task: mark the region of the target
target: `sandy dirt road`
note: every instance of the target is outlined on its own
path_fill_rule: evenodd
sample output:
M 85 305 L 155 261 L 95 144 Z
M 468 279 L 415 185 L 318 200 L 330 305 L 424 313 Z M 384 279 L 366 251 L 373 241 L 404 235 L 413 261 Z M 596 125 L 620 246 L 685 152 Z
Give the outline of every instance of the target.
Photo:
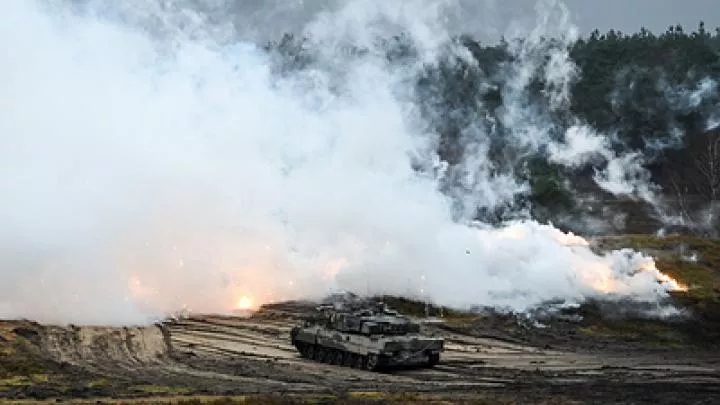
M 597 396 L 600 404 L 605 401 L 661 403 L 675 403 L 672 398 L 701 403 L 715 395 L 720 399 L 720 356 L 694 356 L 684 353 L 644 354 L 630 355 L 626 353 L 581 353 L 565 350 L 553 350 L 488 338 L 476 337 L 436 329 L 429 332 L 446 338 L 446 350 L 439 365 L 431 369 L 393 370 L 382 374 L 316 363 L 300 357 L 289 343 L 289 330 L 292 324 L 285 320 L 206 318 L 188 320 L 169 326 L 174 355 L 181 363 L 224 374 L 238 374 L 253 379 L 251 384 L 268 389 L 340 391 L 344 390 L 413 391 L 452 393 L 461 396 L 499 393 L 540 398 L 548 395 L 564 397 L 570 402 L 593 402 L 593 396 Z

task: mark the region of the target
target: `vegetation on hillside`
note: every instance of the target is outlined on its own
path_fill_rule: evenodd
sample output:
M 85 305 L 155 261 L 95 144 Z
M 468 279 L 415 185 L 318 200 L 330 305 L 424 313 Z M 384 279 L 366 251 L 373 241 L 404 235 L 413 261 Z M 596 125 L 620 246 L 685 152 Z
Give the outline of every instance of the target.
M 596 242 L 604 249 L 614 249 L 625 247 L 636 249 L 653 255 L 656 259 L 656 265 L 658 269 L 688 286 L 688 291 L 674 293 L 673 298 L 677 305 L 689 311 L 690 322 L 680 326 L 681 335 L 677 335 L 673 338 L 684 341 L 691 340 L 717 343 L 720 336 L 720 239 L 691 236 L 671 235 L 667 236 L 625 235 L 626 236 L 601 238 Z M 652 322 L 656 327 L 661 322 Z
M 550 38 L 515 39 L 486 45 L 468 36 L 454 37 L 450 52 L 437 63 L 425 64 L 414 76 L 417 101 L 430 128 L 439 135 L 436 152 L 448 165 L 443 190 L 458 199 L 458 211 L 482 220 L 495 222 L 527 215 L 578 232 L 650 233 L 667 223 L 682 224 L 688 231 L 715 235 L 720 232 L 717 202 L 720 195 L 720 132 L 711 130 L 720 123 L 720 93 L 716 90 L 720 74 L 720 30 L 710 31 L 702 23 L 692 33 L 679 26 L 672 26 L 658 36 L 644 29 L 630 35 L 612 30 L 603 34 L 597 31 L 574 42 Z M 586 127 L 606 138 L 607 147 L 580 165 L 563 165 L 549 158 L 548 142 L 567 140 L 569 127 Z M 276 58 L 278 75 L 312 67 L 318 57 L 310 41 L 287 35 L 265 47 Z M 625 174 L 637 186 L 659 191 L 658 201 L 642 202 L 642 188 L 612 193 L 600 188 L 594 178 L 598 169 L 607 166 L 614 153 L 617 158 L 613 165 L 639 163 L 643 170 L 626 170 Z M 506 201 L 461 198 L 485 193 L 478 184 L 466 182 L 468 170 L 486 177 L 509 175 L 530 185 L 528 191 Z M 412 66 L 418 51 L 408 35 L 381 40 L 391 68 Z M 368 51 L 350 45 L 347 55 L 362 55 Z M 473 160 L 480 153 L 487 154 L 487 159 Z M 618 221 L 618 214 L 628 214 L 625 221 Z

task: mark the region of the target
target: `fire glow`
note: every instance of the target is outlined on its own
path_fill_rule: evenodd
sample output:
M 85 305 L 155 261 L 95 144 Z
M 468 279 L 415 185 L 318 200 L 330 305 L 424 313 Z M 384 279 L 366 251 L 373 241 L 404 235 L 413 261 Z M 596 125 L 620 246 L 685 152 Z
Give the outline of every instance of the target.
M 242 311 L 246 311 L 255 310 L 256 308 L 253 303 L 253 299 L 248 296 L 244 295 L 238 298 L 236 303 L 235 308 Z
M 632 293 L 634 287 L 633 283 L 652 278 L 667 292 L 686 292 L 688 287 L 658 269 L 653 258 L 645 256 L 637 257 L 634 262 L 625 260 L 621 264 L 629 266 L 624 273 L 619 273 L 608 257 L 595 254 L 590 249 L 590 242 L 583 237 L 569 233 L 564 233 L 548 225 L 537 224 L 533 227 L 518 223 L 488 231 L 495 241 L 504 241 L 521 249 L 523 243 L 532 242 L 534 236 L 549 233 L 556 244 L 564 250 L 572 253 L 572 271 L 585 286 L 592 296 L 600 297 L 607 295 Z M 220 312 L 233 312 L 252 313 L 265 304 L 291 299 L 316 298 L 303 296 L 308 291 L 297 286 L 295 280 L 275 281 L 262 276 L 268 272 L 262 267 L 247 267 L 239 266 L 237 276 L 244 281 L 242 288 L 235 285 L 229 287 L 227 294 L 231 305 L 204 305 Z M 305 283 L 312 285 L 343 286 L 337 283 L 337 277 L 352 269 L 352 262 L 346 258 L 330 259 L 318 266 L 316 274 Z M 151 306 L 154 300 L 162 300 L 162 288 L 145 283 L 138 274 L 133 274 L 128 281 L 129 292 L 133 300 Z M 433 286 L 428 283 L 425 275 L 420 272 L 415 281 L 408 281 L 425 298 L 433 299 Z M 476 249 L 466 249 L 465 255 L 472 257 Z M 364 291 L 356 289 L 355 293 L 375 293 L 378 291 Z M 214 300 L 213 296 L 209 296 L 204 299 L 209 302 Z M 385 252 L 390 243 L 386 242 L 383 247 Z M 392 244 L 402 245 L 401 240 Z

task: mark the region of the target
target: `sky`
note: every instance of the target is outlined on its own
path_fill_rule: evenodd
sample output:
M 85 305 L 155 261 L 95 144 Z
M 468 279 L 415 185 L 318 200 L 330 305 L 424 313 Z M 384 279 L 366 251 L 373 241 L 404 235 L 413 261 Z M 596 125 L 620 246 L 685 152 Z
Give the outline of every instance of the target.
M 670 25 L 679 24 L 688 29 L 695 29 L 700 20 L 704 20 L 707 28 L 714 28 L 720 25 L 720 10 L 717 0 L 607 0 L 598 1 L 578 0 L 564 0 L 566 4 L 572 13 L 576 14 L 576 22 L 583 32 L 588 32 L 596 28 L 605 31 L 611 28 L 619 29 L 624 32 L 634 32 L 643 26 L 654 32 L 662 32 Z M 522 4 L 534 2 L 532 0 L 514 0 L 507 2 Z
M 587 34 L 596 28 L 603 32 L 612 28 L 628 33 L 638 31 L 640 27 L 644 27 L 656 33 L 663 32 L 670 25 L 680 24 L 690 30 L 695 29 L 701 19 L 709 30 L 720 25 L 720 8 L 715 0 L 563 0 L 571 14 L 571 19 L 578 27 L 582 34 Z M 254 26 L 253 36 L 259 35 L 264 38 L 276 38 L 289 29 L 294 29 L 310 19 L 320 11 L 343 1 L 341 0 L 295 0 L 275 1 L 237 0 L 235 18 L 242 31 L 242 27 Z M 450 24 L 460 30 L 472 33 L 480 39 L 493 42 L 501 37 L 513 23 L 526 26 L 533 23 L 536 0 L 454 0 L 462 5 L 454 20 Z M 266 22 L 258 32 L 257 24 L 249 24 L 260 20 Z

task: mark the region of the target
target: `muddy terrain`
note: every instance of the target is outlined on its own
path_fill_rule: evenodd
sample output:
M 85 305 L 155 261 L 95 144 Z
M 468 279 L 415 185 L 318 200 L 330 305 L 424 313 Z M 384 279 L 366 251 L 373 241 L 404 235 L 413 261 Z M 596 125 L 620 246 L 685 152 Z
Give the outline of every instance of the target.
M 140 328 L 61 327 L 14 321 L 0 323 L 0 400 L 113 401 L 120 398 L 133 401 L 182 401 L 197 403 L 223 398 L 224 403 L 252 399 L 265 403 L 378 403 L 493 403 L 602 404 L 616 403 L 651 404 L 712 404 L 720 397 L 720 353 L 715 350 L 672 346 L 643 350 L 637 345 L 606 345 L 598 347 L 581 343 L 595 338 L 557 340 L 557 346 L 533 343 L 533 337 L 509 333 L 499 326 L 461 329 L 448 325 L 425 326 L 426 332 L 446 338 L 446 349 L 440 364 L 431 369 L 399 369 L 379 373 L 317 363 L 301 358 L 289 341 L 289 329 L 309 309 L 301 305 L 285 305 L 265 309 L 252 316 L 198 316 Z

